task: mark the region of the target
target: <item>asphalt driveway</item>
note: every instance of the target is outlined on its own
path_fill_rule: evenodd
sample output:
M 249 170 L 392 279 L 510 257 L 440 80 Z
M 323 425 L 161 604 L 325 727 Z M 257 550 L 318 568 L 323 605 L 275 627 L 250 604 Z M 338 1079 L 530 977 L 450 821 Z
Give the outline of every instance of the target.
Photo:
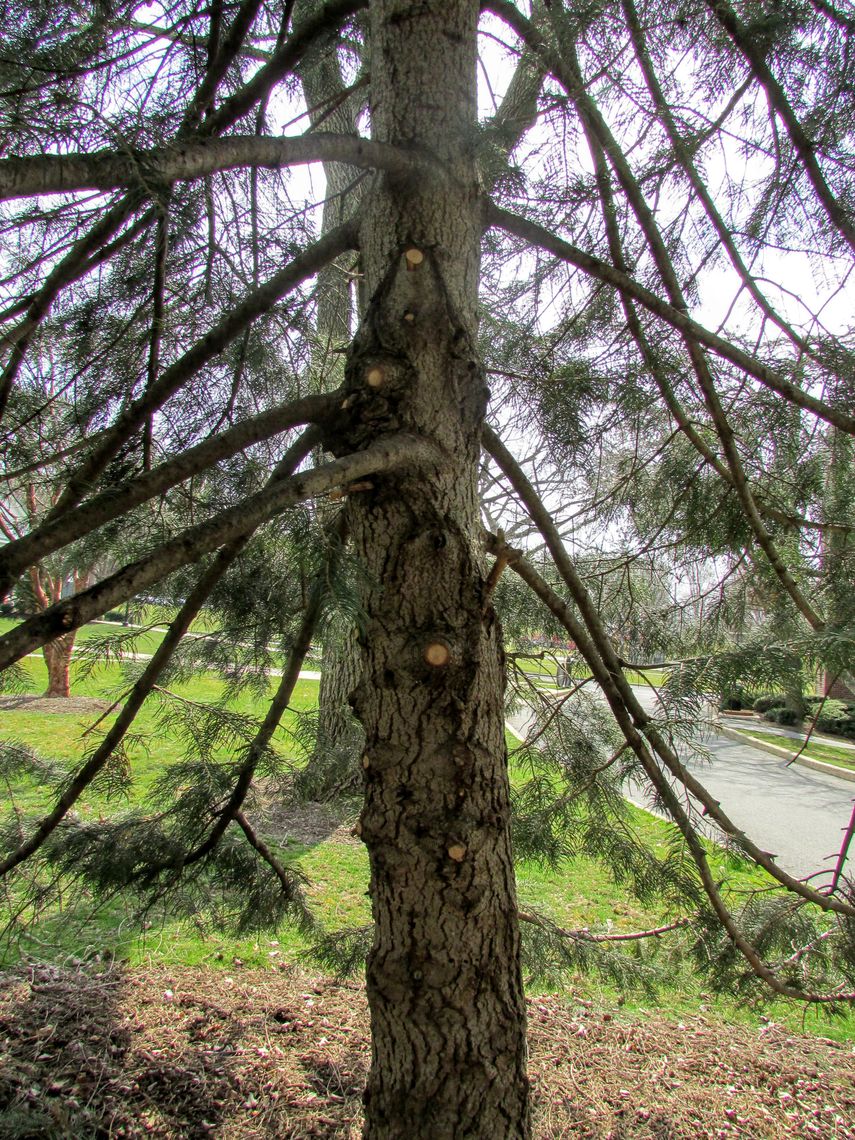
M 716 734 L 702 739 L 709 759 L 692 759 L 686 764 L 735 823 L 746 832 L 759 847 L 775 855 L 780 867 L 801 878 L 822 871 L 832 874 L 855 801 L 855 784 L 832 775 L 788 763 L 761 750 Z M 524 735 L 530 716 L 523 711 L 508 722 L 518 734 Z M 649 809 L 643 790 L 638 787 L 627 787 L 628 798 Z M 652 691 L 639 688 L 635 691 L 648 706 L 655 700 Z M 850 874 L 855 875 L 855 845 L 854 841 L 847 866 Z M 822 885 L 824 878 L 814 879 L 814 885 Z

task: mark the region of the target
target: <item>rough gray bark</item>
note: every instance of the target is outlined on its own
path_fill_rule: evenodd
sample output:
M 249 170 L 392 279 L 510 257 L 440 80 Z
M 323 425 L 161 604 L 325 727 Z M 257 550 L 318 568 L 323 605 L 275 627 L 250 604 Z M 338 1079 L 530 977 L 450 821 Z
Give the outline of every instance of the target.
M 375 936 L 366 974 L 374 1044 L 365 1104 L 367 1140 L 526 1137 L 528 1133 L 525 1021 L 509 828 L 509 801 L 503 722 L 503 660 L 497 620 L 486 598 L 484 553 L 480 545 L 477 485 L 479 434 L 488 393 L 476 351 L 478 261 L 482 221 L 474 156 L 477 0 L 426 0 L 418 5 L 381 0 L 372 3 L 370 31 L 374 137 L 406 147 L 415 140 L 449 168 L 454 185 L 439 196 L 424 184 L 377 177 L 364 206 L 360 233 L 367 307 L 347 364 L 348 386 L 354 390 L 354 423 L 338 442 L 344 451 L 401 426 L 434 442 L 445 458 L 435 467 L 372 479 L 373 486 L 348 500 L 353 547 L 365 565 L 367 626 L 362 643 L 363 673 L 352 704 L 367 733 L 364 758 L 365 804 L 357 827 L 369 851 Z

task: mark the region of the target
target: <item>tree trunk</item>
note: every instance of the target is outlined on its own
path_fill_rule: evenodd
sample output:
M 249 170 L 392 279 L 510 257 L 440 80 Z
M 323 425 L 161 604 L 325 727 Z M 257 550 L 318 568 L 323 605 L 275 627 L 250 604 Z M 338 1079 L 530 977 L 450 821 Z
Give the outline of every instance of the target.
M 361 727 L 355 720 L 347 702 L 358 680 L 360 665 L 354 627 L 338 620 L 324 639 L 318 710 L 318 729 L 315 749 L 295 782 L 299 793 L 308 798 L 325 800 L 357 791 L 360 783 L 358 765 L 364 739 Z M 316 333 L 312 349 L 311 373 L 313 386 L 328 391 L 344 381 L 344 358 L 337 350 L 350 340 L 352 303 L 349 272 L 354 261 L 352 253 L 335 260 L 318 273 L 316 283 L 318 298 Z M 305 97 L 314 127 L 355 135 L 360 104 L 356 93 L 345 98 L 345 87 L 336 53 L 328 52 L 310 59 L 300 72 Z M 362 195 L 361 171 L 341 163 L 327 162 L 323 164 L 326 181 L 326 200 L 323 207 L 322 232 L 327 234 L 355 212 Z M 319 9 L 318 0 L 304 0 L 299 17 Z M 322 501 L 317 508 L 324 512 Z
M 44 695 L 51 698 L 58 697 L 68 698 L 70 694 L 70 665 L 75 637 L 72 633 L 57 638 L 45 644 L 42 650 L 48 673 L 48 687 Z
M 355 688 L 361 674 L 361 657 L 354 627 L 336 619 L 324 642 L 322 668 L 318 699 L 318 724 L 314 751 L 295 779 L 295 789 L 300 799 L 324 801 L 357 794 L 361 786 L 359 759 L 363 752 L 364 732 L 351 710 L 348 699 Z
M 365 802 L 358 827 L 369 851 L 375 936 L 366 974 L 372 1025 L 372 1066 L 365 1098 L 367 1140 L 447 1140 L 528 1136 L 525 1019 L 509 823 L 509 799 L 503 721 L 503 665 L 500 631 L 486 595 L 477 496 L 479 433 L 488 394 L 476 350 L 480 218 L 474 157 L 477 0 L 375 0 L 370 29 L 374 137 L 435 153 L 454 179 L 445 185 L 406 184 L 379 176 L 364 204 L 361 240 L 367 307 L 347 364 L 348 384 L 359 394 L 350 446 L 399 427 L 432 439 L 448 457 L 438 468 L 371 480 L 373 486 L 349 497 L 353 547 L 365 565 L 367 626 L 362 645 L 363 673 L 352 702 L 365 730 Z

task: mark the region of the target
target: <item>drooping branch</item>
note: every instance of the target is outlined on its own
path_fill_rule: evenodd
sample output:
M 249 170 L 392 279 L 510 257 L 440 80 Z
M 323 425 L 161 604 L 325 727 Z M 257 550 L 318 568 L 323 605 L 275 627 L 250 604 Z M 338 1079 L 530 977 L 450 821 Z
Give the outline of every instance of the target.
M 588 275 L 613 287 L 638 303 L 676 330 L 685 334 L 789 401 L 850 434 L 855 434 L 855 417 L 812 395 L 733 343 L 706 328 L 616 267 L 578 248 L 539 224 L 502 209 L 489 201 L 485 207 L 487 225 L 499 228 L 549 252 L 558 258 L 578 268 Z
M 783 871 L 767 853 L 758 848 L 726 814 L 706 789 L 684 766 L 635 696 L 594 604 L 566 551 L 549 513 L 519 466 L 492 430 L 486 424 L 482 431 L 483 445 L 505 473 L 542 535 L 558 570 L 577 608 L 577 613 L 559 597 L 526 561 L 522 552 L 507 548 L 508 564 L 534 591 L 568 631 L 592 672 L 628 742 L 644 764 L 656 765 L 647 752 L 646 737 L 667 768 L 700 803 L 708 816 L 754 861 L 784 886 L 826 910 L 832 910 L 855 917 L 855 907 L 814 890 Z
M 675 269 L 653 214 L 623 152 L 593 101 L 586 92 L 573 43 L 566 43 L 564 54 L 575 94 L 575 101 L 594 159 L 611 255 L 617 268 L 625 271 L 626 265 L 612 201 L 611 188 L 604 160 L 607 155 L 643 232 L 672 306 L 679 311 L 688 311 L 688 306 Z M 823 629 L 824 620 L 807 599 L 784 562 L 761 516 L 737 449 L 735 435 L 723 407 L 706 354 L 696 340 L 683 332 L 683 339 L 706 406 L 722 447 L 725 460 L 723 465 L 705 446 L 699 451 L 716 469 L 724 472 L 740 503 L 755 539 L 787 594 L 813 629 Z M 670 385 L 658 365 L 629 298 L 621 295 L 628 326 L 672 412 L 679 407 Z M 696 447 L 701 443 L 698 433 L 687 424 L 687 436 Z
M 221 11 L 212 5 L 208 49 L 208 58 L 204 76 L 185 115 L 185 123 L 189 124 L 200 121 L 211 106 L 217 91 L 230 66 L 240 51 L 264 0 L 243 0 L 225 35 L 221 37 L 220 32 Z
M 763 960 L 755 948 L 742 934 L 723 900 L 703 847 L 687 814 L 674 790 L 658 766 L 642 730 L 670 768 L 668 758 L 663 755 L 663 740 L 655 736 L 646 714 L 639 718 L 636 711 L 630 712 L 619 691 L 619 676 L 606 666 L 596 647 L 571 611 L 525 559 L 521 551 L 509 551 L 509 564 L 563 623 L 573 638 L 603 691 L 627 742 L 639 759 L 647 776 L 682 835 L 699 872 L 704 889 L 718 918 L 729 937 L 757 975 L 775 992 L 804 1002 L 826 1004 L 855 999 L 852 993 L 812 993 L 797 989 L 782 982 Z M 709 813 L 725 833 L 738 838 L 745 853 L 791 891 L 827 911 L 831 910 L 850 917 L 855 916 L 855 908 L 840 900 L 816 891 L 782 871 L 766 853 L 758 850 L 728 819 L 715 802 Z M 679 777 L 689 791 L 706 806 L 710 798 L 702 787 L 686 773 Z
M 199 124 L 197 103 L 191 102 L 185 113 L 178 134 L 179 139 L 216 136 L 228 130 L 297 65 L 304 54 L 324 37 L 332 35 L 344 20 L 364 6 L 367 0 L 332 0 L 290 36 L 268 63 L 256 73 L 249 82 Z M 144 203 L 147 193 L 137 185 L 121 197 L 87 234 L 81 237 L 53 270 L 29 303 L 26 319 L 15 332 L 11 355 L 0 379 L 0 420 L 4 413 L 12 386 L 34 332 L 63 288 L 98 266 L 103 259 L 106 245 L 126 221 Z M 207 78 L 215 83 L 204 94 L 208 100 L 238 49 L 248 26 L 242 23 L 240 12 L 234 21 L 235 36 L 227 39 Z M 142 230 L 156 218 L 157 211 L 149 208 L 133 229 Z M 251 19 L 253 0 L 248 0 L 241 10 Z
M 802 162 L 812 187 L 827 216 L 855 253 L 855 225 L 846 208 L 834 194 L 823 173 L 816 156 L 816 146 L 810 139 L 798 118 L 781 85 L 770 68 L 760 39 L 752 35 L 725 0 L 705 0 L 707 6 L 731 38 L 747 62 L 775 112 L 783 123 L 792 145 Z
M 164 201 L 160 204 L 155 243 L 151 327 L 149 341 L 146 388 L 150 388 L 155 383 L 159 369 L 165 310 L 165 296 L 168 254 L 169 250 L 169 195 L 166 195 Z M 143 433 L 143 469 L 147 472 L 151 469 L 153 442 L 153 417 L 150 413 L 145 419 Z
M 382 169 L 402 178 L 438 176 L 437 165 L 426 157 L 390 145 L 354 135 L 330 132 L 313 132 L 299 136 L 265 137 L 257 135 L 231 135 L 224 138 L 178 139 L 173 145 L 146 151 L 108 151 L 5 159 L 0 162 L 0 200 L 90 190 L 107 190 L 197 180 L 213 173 L 248 167 L 274 169 L 317 162 L 336 161 L 363 168 Z
M 9 589 L 9 583 L 30 565 L 164 492 L 252 445 L 300 424 L 319 421 L 340 404 L 340 393 L 312 395 L 263 412 L 165 461 L 158 466 L 85 501 L 80 505 L 49 521 L 0 548 L 0 594 Z
M 124 410 L 73 474 L 49 518 L 55 517 L 77 504 L 97 477 L 122 446 L 139 428 L 147 416 L 157 410 L 194 375 L 229 344 L 255 319 L 271 309 L 276 302 L 340 254 L 353 247 L 356 241 L 356 225 L 345 223 L 301 252 L 284 268 L 259 287 L 253 290 L 177 361 L 164 370 L 147 391 Z
M 701 203 L 731 264 L 745 287 L 764 315 L 776 325 L 800 351 L 815 358 L 812 348 L 773 307 L 762 292 L 737 248 L 732 232 L 726 224 L 697 168 L 689 148 L 680 133 L 655 71 L 645 39 L 634 0 L 620 0 L 637 59 L 658 116 L 661 121 L 679 164 L 696 196 Z
M 40 820 L 28 837 L 0 862 L 0 877 L 4 876 L 36 852 L 56 829 L 79 798 L 101 771 L 122 742 L 146 699 L 153 690 L 181 640 L 218 582 L 249 540 L 249 534 L 235 540 L 221 551 L 190 593 L 164 635 L 154 654 L 128 695 L 118 715 L 98 746 L 64 788 L 52 810 Z
M 88 233 L 78 240 L 52 270 L 40 288 L 28 302 L 25 317 L 14 330 L 3 338 L 12 348 L 0 379 L 0 421 L 4 415 L 11 390 L 34 332 L 49 310 L 62 289 L 78 279 L 100 263 L 98 255 L 118 232 L 139 205 L 138 200 L 126 196 L 107 211 Z M 146 215 L 146 224 L 154 219 L 154 211 Z M 142 220 L 130 229 L 142 229 Z
M 601 943 L 637 942 L 651 938 L 658 938 L 666 934 L 685 928 L 691 924 L 691 918 L 682 918 L 658 927 L 637 931 L 618 933 L 598 933 L 585 929 L 564 929 L 551 922 L 544 920 L 542 916 L 528 912 L 519 911 L 518 916 L 521 921 L 539 928 L 550 934 L 575 941 Z
M 0 671 L 45 642 L 78 628 L 184 566 L 253 529 L 297 503 L 324 493 L 337 486 L 405 466 L 416 467 L 442 464 L 442 456 L 435 446 L 419 437 L 401 434 L 386 437 L 365 450 L 328 463 L 264 489 L 202 523 L 187 529 L 134 563 L 127 565 L 88 589 L 54 605 L 44 612 L 22 623 L 0 639 Z
M 200 861 L 213 851 L 229 826 L 241 810 L 258 767 L 289 704 L 321 615 L 328 567 L 315 583 L 291 650 L 286 667 L 257 732 L 250 744 L 228 799 L 217 815 L 215 822 L 206 836 L 191 852 L 181 857 L 176 869 L 183 869 Z M 153 868 L 146 867 L 143 874 L 150 877 Z

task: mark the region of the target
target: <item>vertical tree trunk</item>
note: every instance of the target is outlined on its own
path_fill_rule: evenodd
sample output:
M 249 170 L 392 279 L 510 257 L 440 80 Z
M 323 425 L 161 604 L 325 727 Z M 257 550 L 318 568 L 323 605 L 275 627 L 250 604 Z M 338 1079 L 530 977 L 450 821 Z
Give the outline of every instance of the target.
M 70 694 L 70 665 L 75 638 L 73 634 L 58 637 L 45 645 L 42 650 L 48 674 L 48 687 L 44 695 L 51 698 L 56 697 L 68 698 Z
M 480 222 L 474 158 L 477 0 L 374 0 L 370 28 L 373 132 L 377 138 L 434 152 L 454 179 L 445 185 L 405 184 L 379 176 L 364 204 L 361 243 L 368 305 L 348 360 L 348 382 L 363 395 L 362 438 L 401 426 L 434 440 L 447 457 L 438 469 L 373 480 L 373 488 L 350 497 L 353 547 L 365 563 L 367 586 L 363 670 L 352 704 L 366 731 L 364 806 L 359 825 L 370 856 L 375 939 L 366 970 L 374 1049 L 366 1097 L 367 1139 L 447 1140 L 528 1136 L 525 1022 L 509 824 L 509 800 L 503 724 L 503 659 L 495 615 L 485 600 L 485 564 L 479 537 L 477 482 L 479 435 L 487 394 L 476 348 Z
M 48 697 L 68 698 L 70 694 L 70 664 L 76 637 L 76 631 L 57 637 L 45 644 L 42 651 L 48 674 L 48 687 L 44 695 Z M 28 572 L 34 602 L 39 610 L 45 610 L 61 599 L 64 579 L 62 574 L 51 574 L 37 566 L 31 566 Z M 75 592 L 86 588 L 90 580 L 90 572 L 81 572 L 75 569 L 72 573 Z M 31 522 L 36 519 L 35 487 L 31 486 L 28 494 Z
M 360 663 L 354 628 L 338 619 L 324 637 L 316 748 L 295 783 L 299 793 L 313 799 L 326 799 L 354 791 L 359 787 L 358 758 L 362 751 L 363 734 L 350 709 L 348 699 L 359 677 Z M 352 307 L 349 273 L 354 260 L 352 253 L 327 265 L 316 277 L 318 300 L 316 333 L 312 351 L 311 373 L 313 385 L 325 391 L 335 387 L 344 381 L 344 358 L 337 350 L 350 340 Z M 345 86 L 337 56 L 330 51 L 308 61 L 300 73 L 305 98 L 314 126 L 351 135 L 356 132 L 359 109 L 358 95 L 344 96 Z M 327 233 L 353 215 L 361 198 L 361 171 L 344 164 L 326 161 L 323 165 L 326 182 L 326 199 L 323 210 L 322 232 Z M 301 18 L 321 7 L 317 0 L 304 0 L 298 11 Z

